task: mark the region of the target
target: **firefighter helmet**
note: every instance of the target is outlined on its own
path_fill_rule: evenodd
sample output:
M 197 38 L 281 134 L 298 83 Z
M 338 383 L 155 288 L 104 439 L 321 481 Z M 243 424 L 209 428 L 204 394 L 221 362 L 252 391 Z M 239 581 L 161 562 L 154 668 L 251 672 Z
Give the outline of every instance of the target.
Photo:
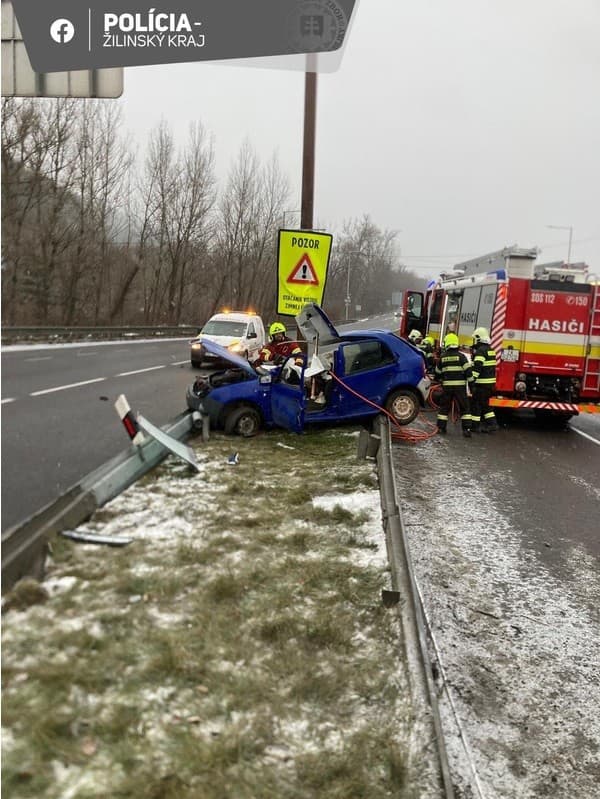
M 443 344 L 445 348 L 455 348 L 459 346 L 459 341 L 458 336 L 454 333 L 449 333 L 445 336 Z
M 416 329 L 412 329 L 408 335 L 409 342 L 410 341 L 415 344 L 418 342 L 422 339 L 422 335 L 420 331 Z
M 275 322 L 270 325 L 269 330 L 269 335 L 272 337 L 277 334 L 280 333 L 286 334 L 286 330 L 285 326 L 279 322 Z
M 473 340 L 475 344 L 482 343 L 490 344 L 490 337 L 487 329 L 483 327 L 479 327 L 473 331 Z

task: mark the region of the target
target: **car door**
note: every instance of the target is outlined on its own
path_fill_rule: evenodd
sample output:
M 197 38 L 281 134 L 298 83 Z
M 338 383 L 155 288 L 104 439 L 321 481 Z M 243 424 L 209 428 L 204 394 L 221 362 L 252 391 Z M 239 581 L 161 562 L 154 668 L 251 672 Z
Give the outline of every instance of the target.
M 336 386 L 336 402 L 339 418 L 376 413 L 377 409 L 364 400 L 366 399 L 382 407 L 391 387 L 397 383 L 398 367 L 397 358 L 384 342 L 376 339 L 366 339 L 341 344 L 337 353 L 337 373 L 343 383 Z
M 255 360 L 258 356 L 260 349 L 255 323 L 254 321 L 248 322 L 248 324 L 245 336 L 245 345 L 248 352 L 248 359 L 251 361 Z
M 278 377 L 274 379 L 271 388 L 271 408 L 272 418 L 275 425 L 293 432 L 303 432 L 305 418 L 306 398 L 304 386 L 304 366 L 299 376 L 293 371 L 294 381 L 285 378 L 285 364 Z

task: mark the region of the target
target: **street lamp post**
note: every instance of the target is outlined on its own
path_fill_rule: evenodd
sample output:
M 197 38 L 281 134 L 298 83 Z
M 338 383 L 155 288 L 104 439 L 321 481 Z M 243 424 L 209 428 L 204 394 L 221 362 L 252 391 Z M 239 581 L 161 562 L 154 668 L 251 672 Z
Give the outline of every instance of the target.
M 569 231 L 568 250 L 567 260 L 566 263 L 568 267 L 571 261 L 571 252 L 572 242 L 573 226 L 567 226 L 547 225 L 547 227 L 552 229 L 567 230 Z

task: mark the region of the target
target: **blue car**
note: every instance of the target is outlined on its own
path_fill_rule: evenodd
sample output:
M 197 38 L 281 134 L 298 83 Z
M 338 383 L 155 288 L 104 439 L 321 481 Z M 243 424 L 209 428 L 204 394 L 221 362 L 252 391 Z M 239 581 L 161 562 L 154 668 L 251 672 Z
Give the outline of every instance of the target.
M 419 350 L 393 332 L 384 330 L 359 330 L 339 334 L 319 305 L 309 303 L 296 318 L 296 323 L 306 343 L 307 361 L 302 369 L 293 365 L 293 359 L 274 368 L 253 368 L 247 361 L 212 342 L 206 341 L 205 346 L 216 356 L 229 364 L 229 368 L 199 378 L 187 390 L 187 407 L 201 415 L 197 419 L 209 417 L 211 427 L 246 437 L 254 436 L 262 428 L 279 427 L 300 433 L 307 425 L 320 424 L 329 425 L 376 416 L 384 407 L 402 426 L 413 421 L 424 404 L 429 382 L 425 375 L 425 362 Z

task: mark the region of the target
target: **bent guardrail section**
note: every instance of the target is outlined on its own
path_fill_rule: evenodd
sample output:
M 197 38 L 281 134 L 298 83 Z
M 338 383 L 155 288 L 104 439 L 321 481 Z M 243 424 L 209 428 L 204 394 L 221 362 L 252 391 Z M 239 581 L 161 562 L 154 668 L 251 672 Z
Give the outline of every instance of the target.
M 21 577 L 30 576 L 39 579 L 43 578 L 49 536 L 79 525 L 89 519 L 93 512 L 114 498 L 162 461 L 169 454 L 169 450 L 155 439 L 148 439 L 139 446 L 133 445 L 86 476 L 77 484 L 23 522 L 3 532 L 2 537 L 2 592 L 9 590 Z M 186 411 L 162 429 L 169 435 L 179 440 L 185 440 L 192 432 L 192 415 Z

